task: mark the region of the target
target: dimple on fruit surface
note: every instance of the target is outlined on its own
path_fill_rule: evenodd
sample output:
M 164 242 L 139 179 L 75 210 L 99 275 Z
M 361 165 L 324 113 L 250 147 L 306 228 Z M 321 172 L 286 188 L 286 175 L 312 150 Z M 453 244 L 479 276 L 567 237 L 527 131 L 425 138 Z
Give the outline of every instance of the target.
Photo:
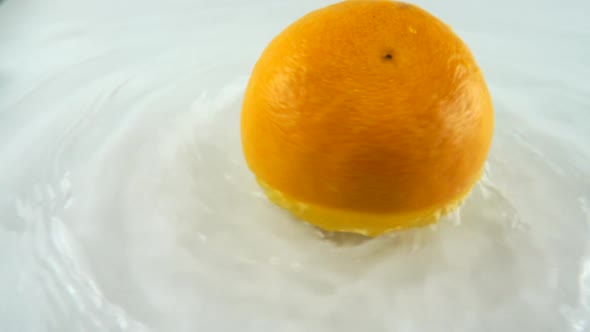
M 241 118 L 242 144 L 247 163 L 273 201 L 312 223 L 329 230 L 353 231 L 373 235 L 383 232 L 433 222 L 433 213 L 450 210 L 466 196 L 480 175 L 490 147 L 493 129 L 493 111 L 491 99 L 482 74 L 468 48 L 448 26 L 417 6 L 393 1 L 345 1 L 309 13 L 285 29 L 266 48 L 254 68 L 245 95 Z

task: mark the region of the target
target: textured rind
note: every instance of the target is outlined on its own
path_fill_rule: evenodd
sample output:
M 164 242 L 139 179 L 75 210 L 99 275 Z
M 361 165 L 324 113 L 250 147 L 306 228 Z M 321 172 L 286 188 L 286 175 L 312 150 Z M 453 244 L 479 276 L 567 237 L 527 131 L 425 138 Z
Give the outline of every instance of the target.
M 242 143 L 248 165 L 260 181 L 296 202 L 307 202 L 322 208 L 370 214 L 402 215 L 453 204 L 465 195 L 477 180 L 489 151 L 493 129 L 493 112 L 491 99 L 482 74 L 468 48 L 446 24 L 416 6 L 388 1 L 350 1 L 333 5 L 308 14 L 287 28 L 269 44 L 254 68 L 245 96 L 242 113 Z

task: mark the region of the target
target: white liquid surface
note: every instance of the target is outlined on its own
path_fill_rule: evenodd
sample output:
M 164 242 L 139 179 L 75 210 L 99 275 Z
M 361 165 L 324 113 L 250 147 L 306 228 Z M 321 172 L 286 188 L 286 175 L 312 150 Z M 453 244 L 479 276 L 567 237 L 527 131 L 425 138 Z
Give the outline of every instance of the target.
M 270 39 L 298 17 L 330 1 L 313 1 L 65 0 L 8 0 L 0 5 L 0 331 L 379 331 L 590 331 L 590 11 L 590 2 L 426 0 L 417 3 L 451 25 L 471 48 L 485 74 L 493 96 L 496 113 L 496 131 L 485 177 L 459 212 L 441 221 L 437 226 L 369 240 L 358 237 L 322 233 L 273 206 L 261 194 L 243 160 L 239 138 L 240 105 L 251 68 Z

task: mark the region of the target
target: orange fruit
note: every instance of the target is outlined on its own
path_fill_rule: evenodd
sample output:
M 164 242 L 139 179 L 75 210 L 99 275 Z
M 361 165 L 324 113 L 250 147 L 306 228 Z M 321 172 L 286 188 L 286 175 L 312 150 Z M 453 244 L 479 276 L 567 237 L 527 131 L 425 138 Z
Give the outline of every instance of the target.
M 394 230 L 430 224 L 459 205 L 480 177 L 490 147 L 493 129 L 493 106 L 484 78 L 470 50 L 446 24 L 419 7 L 400 1 L 343 1 L 309 13 L 286 28 L 267 46 L 254 68 L 245 94 L 241 117 L 241 130 L 243 149 L 247 163 L 271 200 L 299 217 L 325 230 L 353 232 L 373 236 Z

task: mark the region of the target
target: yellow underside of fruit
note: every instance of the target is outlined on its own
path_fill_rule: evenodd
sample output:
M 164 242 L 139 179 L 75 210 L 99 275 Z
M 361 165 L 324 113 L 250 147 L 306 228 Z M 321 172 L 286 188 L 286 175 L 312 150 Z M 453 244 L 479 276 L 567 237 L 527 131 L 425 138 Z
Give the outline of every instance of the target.
M 444 205 L 421 210 L 403 213 L 389 214 L 382 213 L 378 214 L 345 210 L 326 207 L 299 201 L 272 187 L 258 179 L 260 185 L 269 199 L 277 205 L 287 210 L 297 217 L 326 231 L 350 232 L 372 237 L 390 232 L 429 225 L 437 222 L 441 217 L 450 213 L 459 207 L 472 190 L 470 189 L 456 199 Z

